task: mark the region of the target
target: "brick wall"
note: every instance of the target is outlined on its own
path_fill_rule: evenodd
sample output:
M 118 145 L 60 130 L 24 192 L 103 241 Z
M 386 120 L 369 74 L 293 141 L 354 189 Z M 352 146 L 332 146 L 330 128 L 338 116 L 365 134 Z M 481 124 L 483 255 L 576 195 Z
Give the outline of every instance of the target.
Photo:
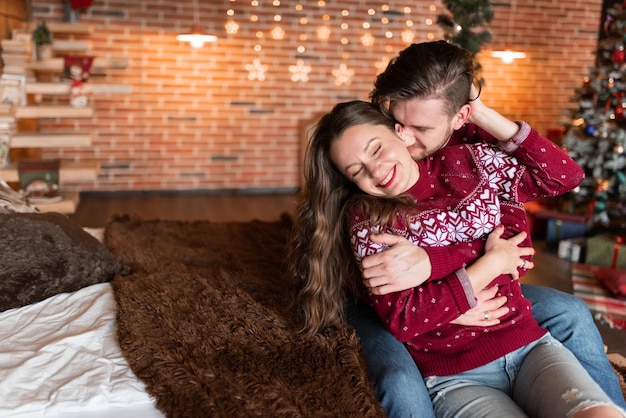
M 126 1 L 96 0 L 81 20 L 96 27 L 90 38 L 95 56 L 126 57 L 130 67 L 93 76 L 94 81 L 130 84 L 133 93 L 126 95 L 99 95 L 92 98 L 97 114 L 92 120 L 40 120 L 42 129 L 60 128 L 94 132 L 93 147 L 44 150 L 44 157 L 96 161 L 102 165 L 96 182 L 68 184 L 66 189 L 83 190 L 216 189 L 292 189 L 298 186 L 300 124 L 318 113 L 330 109 L 336 102 L 356 98 L 367 99 L 379 62 L 396 54 L 408 44 L 400 38 L 410 18 L 414 43 L 442 37 L 434 21 L 442 9 L 441 3 L 406 1 L 377 2 L 361 0 L 329 1 L 322 7 L 313 2 L 259 0 L 256 7 L 251 0 L 198 0 L 201 25 L 219 36 L 218 42 L 196 50 L 176 40 L 177 33 L 189 30 L 194 18 L 192 3 L 169 0 Z M 487 84 L 483 91 L 483 101 L 513 119 L 525 119 L 542 132 L 559 125 L 565 111 L 576 105 L 569 100 L 593 62 L 602 0 L 520 1 L 493 3 L 495 17 L 490 26 L 494 39 L 480 56 Z M 33 19 L 61 20 L 62 0 L 32 0 Z M 501 49 L 508 43 L 526 52 L 529 58 L 507 65 L 489 56 L 487 49 Z M 292 81 L 289 67 L 298 63 L 311 67 L 307 81 Z M 267 68 L 262 79 L 249 80 L 251 72 L 245 67 L 257 59 Z M 333 73 L 343 62 L 352 73 L 350 84 L 338 84 Z M 240 27 L 238 33 L 229 36 L 224 29 L 229 8 Z M 332 30 L 328 41 L 319 41 L 316 30 L 325 23 Z M 273 40 L 269 30 L 279 25 L 285 32 L 283 40 Z M 360 37 L 368 31 L 375 38 L 373 46 L 363 46 Z M 382 3 L 391 5 L 391 11 L 384 14 Z M 363 29 L 362 22 L 371 22 L 371 29 Z M 411 13 L 405 13 L 404 6 L 411 6 Z

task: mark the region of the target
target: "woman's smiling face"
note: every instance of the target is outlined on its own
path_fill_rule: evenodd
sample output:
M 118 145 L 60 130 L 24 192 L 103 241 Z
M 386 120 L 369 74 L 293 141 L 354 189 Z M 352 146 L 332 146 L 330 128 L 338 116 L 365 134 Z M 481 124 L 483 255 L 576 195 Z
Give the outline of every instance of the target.
M 373 196 L 394 197 L 406 192 L 419 178 L 419 171 L 417 165 L 410 155 L 407 146 L 397 134 L 384 125 L 363 124 L 347 128 L 340 137 L 333 142 L 330 149 L 330 155 L 331 159 L 340 172 L 353 182 L 364 192 Z

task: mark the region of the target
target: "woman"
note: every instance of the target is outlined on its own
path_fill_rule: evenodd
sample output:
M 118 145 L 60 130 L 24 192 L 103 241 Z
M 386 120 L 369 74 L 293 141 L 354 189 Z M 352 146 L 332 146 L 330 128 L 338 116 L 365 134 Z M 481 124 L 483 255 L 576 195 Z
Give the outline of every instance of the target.
M 539 135 L 531 136 L 521 144 L 507 144 L 516 158 L 485 144 L 448 147 L 420 163 L 414 162 L 400 138 L 394 133 L 394 123 L 384 117 L 375 106 L 365 102 L 351 102 L 338 105 L 320 121 L 308 149 L 304 198 L 299 208 L 294 271 L 302 281 L 301 299 L 308 332 L 314 333 L 342 318 L 342 287 L 355 271 L 346 242 L 351 242 L 356 259 L 385 249 L 369 240 L 370 233 L 391 232 L 405 236 L 418 245 L 449 245 L 483 236 L 498 227 L 502 208 L 542 196 L 554 196 L 575 187 L 582 179 L 582 171 L 557 147 Z M 537 324 L 515 278 L 525 271 L 527 261 L 520 261 L 520 253 L 510 252 L 488 240 L 486 254 L 471 265 L 442 280 L 435 278 L 416 288 L 383 296 L 360 293 L 374 306 L 391 333 L 406 344 L 425 379 L 437 416 L 489 416 L 522 416 L 526 413 L 539 416 L 623 416 L 570 353 Z M 497 285 L 508 298 L 509 313 L 493 328 L 459 326 L 453 323 L 471 306 L 475 294 L 488 284 Z M 501 363 L 513 361 L 522 365 L 514 368 L 515 384 L 509 387 L 509 377 Z M 540 392 L 529 388 L 536 379 L 542 382 Z M 572 396 L 571 388 L 580 390 L 581 396 Z M 352 283 L 354 289 L 362 289 L 358 280 Z

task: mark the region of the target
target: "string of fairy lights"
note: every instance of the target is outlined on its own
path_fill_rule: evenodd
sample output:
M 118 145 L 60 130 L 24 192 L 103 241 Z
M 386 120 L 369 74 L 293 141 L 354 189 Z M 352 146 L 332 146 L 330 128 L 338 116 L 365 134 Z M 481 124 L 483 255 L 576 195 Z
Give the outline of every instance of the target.
M 383 54 L 374 64 L 377 75 L 385 69 L 389 61 L 389 57 L 384 55 L 393 53 L 394 45 L 402 44 L 407 45 L 415 41 L 416 30 L 426 34 L 426 40 L 433 40 L 438 35 L 435 15 L 439 8 L 433 4 L 418 5 L 413 2 L 413 6 L 396 4 L 382 3 L 369 7 L 362 3 L 375 3 L 361 1 L 344 7 L 326 0 L 310 1 L 295 4 L 279 0 L 228 0 L 224 28 L 228 36 L 233 37 L 248 35 L 255 39 L 252 46 L 258 57 L 244 64 L 249 80 L 264 81 L 270 66 L 265 62 L 261 53 L 267 44 L 288 39 L 295 45 L 294 62 L 287 66 L 292 82 L 307 83 L 314 68 L 303 58 L 318 45 L 335 45 L 342 58 L 341 62 L 331 71 L 336 86 L 350 85 L 355 72 L 349 65 L 350 50 L 357 48 L 367 48 L 382 47 Z

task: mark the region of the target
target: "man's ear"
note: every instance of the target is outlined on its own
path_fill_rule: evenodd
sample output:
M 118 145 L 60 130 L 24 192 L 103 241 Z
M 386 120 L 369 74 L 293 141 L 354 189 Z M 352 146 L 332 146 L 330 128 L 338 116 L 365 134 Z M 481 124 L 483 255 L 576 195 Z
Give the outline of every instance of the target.
M 404 128 L 401 124 L 397 123 L 395 125 L 395 130 L 400 139 L 404 142 L 405 146 L 408 147 L 416 143 L 416 138 L 412 135 L 406 130 Z
M 455 115 L 452 122 L 452 128 L 455 130 L 459 129 L 466 123 L 469 118 L 471 114 L 471 106 L 468 104 L 464 104 Z

